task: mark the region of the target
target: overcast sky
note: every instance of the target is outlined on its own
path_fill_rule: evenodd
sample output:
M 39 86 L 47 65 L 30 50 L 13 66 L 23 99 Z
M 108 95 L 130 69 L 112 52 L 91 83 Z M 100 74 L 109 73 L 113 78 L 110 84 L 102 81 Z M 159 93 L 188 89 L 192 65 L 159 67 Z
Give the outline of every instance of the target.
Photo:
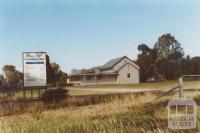
M 138 54 L 137 47 L 138 43 L 145 43 L 152 47 L 159 36 L 165 33 L 172 33 L 182 45 L 186 54 L 190 54 L 192 56 L 198 56 L 200 47 L 200 2 L 192 0 L 185 1 L 177 0 L 155 0 L 151 1 L 143 0 L 126 1 L 114 0 L 96 0 L 79 1 L 45 0 L 28 0 L 26 3 L 25 0 L 0 0 L 0 70 L 6 64 L 11 64 L 17 67 L 17 69 L 22 69 L 22 52 L 33 51 L 46 51 L 50 57 L 51 61 L 57 62 L 61 67 L 63 71 L 68 72 L 73 68 L 86 68 L 98 65 L 102 65 L 110 59 L 120 57 L 126 55 L 132 59 L 136 59 Z

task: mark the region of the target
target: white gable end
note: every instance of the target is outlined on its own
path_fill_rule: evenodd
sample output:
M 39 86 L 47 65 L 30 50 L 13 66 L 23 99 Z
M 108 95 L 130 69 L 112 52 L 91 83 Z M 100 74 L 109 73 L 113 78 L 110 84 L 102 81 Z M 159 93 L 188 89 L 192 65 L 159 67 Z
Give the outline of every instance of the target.
M 129 64 L 126 64 L 125 66 L 120 69 L 118 73 L 119 73 L 119 77 L 118 77 L 119 79 L 118 80 L 119 84 L 128 84 L 135 83 L 139 83 L 139 72 L 136 68 Z
M 123 67 L 127 64 L 129 64 L 133 66 L 134 67 L 136 67 L 134 68 L 139 70 L 139 68 L 134 62 L 127 58 L 125 58 L 122 60 L 113 67 L 114 72 L 115 71 L 119 71 L 119 69 L 121 69 Z

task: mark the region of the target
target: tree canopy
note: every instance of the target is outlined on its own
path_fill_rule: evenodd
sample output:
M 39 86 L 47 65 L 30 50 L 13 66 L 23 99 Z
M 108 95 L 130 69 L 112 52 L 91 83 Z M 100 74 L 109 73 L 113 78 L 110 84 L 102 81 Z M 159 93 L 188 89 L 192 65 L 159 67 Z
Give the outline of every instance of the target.
M 157 42 L 155 44 L 154 48 L 157 52 L 157 60 L 163 59 L 164 58 L 170 61 L 177 61 L 181 59 L 184 55 L 184 53 L 183 48 L 182 48 L 180 43 L 175 39 L 175 37 L 170 34 L 165 34 L 159 37 Z
M 11 65 L 6 65 L 3 67 L 3 71 L 5 74 L 5 80 L 8 82 L 17 83 L 21 82 L 19 81 L 22 80 L 22 73 L 17 70 L 16 70 L 15 66 Z
M 4 83 L 4 79 L 5 80 L 3 75 L 0 75 L 0 86 Z
M 140 67 L 140 75 L 141 81 L 145 82 L 149 80 L 153 79 L 157 81 L 162 80 L 171 80 L 176 79 L 182 75 L 187 74 L 200 74 L 200 57 L 193 57 L 192 59 L 188 56 L 184 57 L 184 51 L 179 42 L 175 37 L 170 34 L 162 34 L 158 39 L 153 47 L 154 48 L 151 48 L 146 44 L 143 43 L 138 45 L 138 50 L 139 52 L 137 62 Z

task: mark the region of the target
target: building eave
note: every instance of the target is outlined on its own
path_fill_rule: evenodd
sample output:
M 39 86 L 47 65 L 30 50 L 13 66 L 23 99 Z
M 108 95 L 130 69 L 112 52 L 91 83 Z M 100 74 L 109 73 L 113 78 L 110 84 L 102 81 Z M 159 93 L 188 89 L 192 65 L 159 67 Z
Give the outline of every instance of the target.
M 69 75 L 70 76 L 92 76 L 105 75 L 118 75 L 118 73 L 85 73 L 87 74 L 83 74 Z

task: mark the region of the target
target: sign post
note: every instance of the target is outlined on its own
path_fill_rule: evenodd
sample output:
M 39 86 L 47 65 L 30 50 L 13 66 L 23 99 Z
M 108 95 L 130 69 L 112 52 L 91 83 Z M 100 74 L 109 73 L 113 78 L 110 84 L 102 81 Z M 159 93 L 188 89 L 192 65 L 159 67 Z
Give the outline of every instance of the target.
M 23 55 L 23 71 L 24 75 L 23 79 L 24 79 L 23 85 L 24 89 L 24 97 L 26 97 L 26 90 L 31 89 L 31 98 L 32 96 L 32 89 L 35 88 L 45 88 L 46 90 L 47 84 L 47 77 L 46 60 L 46 53 L 44 52 L 24 52 Z

